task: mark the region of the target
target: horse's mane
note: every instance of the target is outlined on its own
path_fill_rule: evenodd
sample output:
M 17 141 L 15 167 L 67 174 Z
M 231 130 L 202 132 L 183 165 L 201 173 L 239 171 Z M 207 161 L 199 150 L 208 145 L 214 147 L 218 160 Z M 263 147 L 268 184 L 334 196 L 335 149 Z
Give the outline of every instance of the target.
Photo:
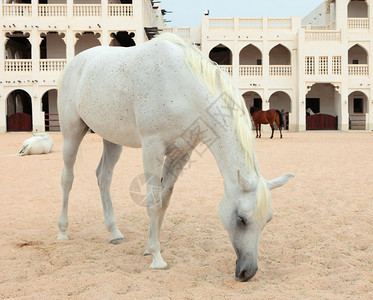
M 231 78 L 223 71 L 219 67 L 219 66 L 208 58 L 200 51 L 195 47 L 187 45 L 181 38 L 174 34 L 168 33 L 163 33 L 157 38 L 166 40 L 184 47 L 186 52 L 185 59 L 188 66 L 198 81 L 203 82 L 213 96 L 218 96 L 218 93 L 221 93 L 221 97 L 230 109 L 232 115 L 234 131 L 240 142 L 242 150 L 245 153 L 246 165 L 252 169 L 257 170 L 253 148 L 254 141 L 252 131 L 250 117 L 245 102 L 238 89 L 234 84 Z
M 262 109 L 252 106 L 250 108 L 250 114 L 252 115 L 256 112 L 261 110 Z
M 263 177 L 260 175 L 255 158 L 254 145 L 254 140 L 252 132 L 251 121 L 245 102 L 238 89 L 233 82 L 230 76 L 220 69 L 219 66 L 208 58 L 200 51 L 195 47 L 187 45 L 179 36 L 169 33 L 163 33 L 157 38 L 169 41 L 185 48 L 185 60 L 187 65 L 198 81 L 203 82 L 213 96 L 218 96 L 218 93 L 221 93 L 221 97 L 230 109 L 233 121 L 233 129 L 240 143 L 242 149 L 245 155 L 246 166 L 256 172 L 258 176 L 257 197 L 255 209 L 255 215 L 265 218 L 264 214 L 268 213 L 269 199 L 269 192 Z

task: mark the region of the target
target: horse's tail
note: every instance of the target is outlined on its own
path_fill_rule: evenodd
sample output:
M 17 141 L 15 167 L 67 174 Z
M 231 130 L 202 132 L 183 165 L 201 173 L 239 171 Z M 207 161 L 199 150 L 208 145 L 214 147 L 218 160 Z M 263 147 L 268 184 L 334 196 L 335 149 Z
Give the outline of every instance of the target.
M 277 116 L 278 114 L 279 120 L 280 128 L 284 127 L 283 115 L 281 111 L 277 110 L 276 109 Z

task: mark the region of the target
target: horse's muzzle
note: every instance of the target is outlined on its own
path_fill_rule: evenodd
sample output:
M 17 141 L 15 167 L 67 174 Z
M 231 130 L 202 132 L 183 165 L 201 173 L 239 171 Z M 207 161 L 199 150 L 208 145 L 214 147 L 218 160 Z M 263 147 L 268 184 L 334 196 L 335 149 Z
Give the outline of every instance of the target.
M 253 267 L 243 266 L 245 267 L 240 266 L 236 260 L 236 272 L 235 270 L 236 281 L 245 282 L 249 280 L 254 277 L 258 269 L 258 267 L 257 266 Z

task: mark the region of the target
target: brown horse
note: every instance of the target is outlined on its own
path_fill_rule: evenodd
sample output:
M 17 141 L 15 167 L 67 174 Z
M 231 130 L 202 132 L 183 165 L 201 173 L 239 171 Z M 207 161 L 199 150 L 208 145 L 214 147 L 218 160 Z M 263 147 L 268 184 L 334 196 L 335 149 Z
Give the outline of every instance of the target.
M 281 129 L 284 125 L 282 113 L 279 110 L 271 109 L 267 111 L 264 111 L 258 108 L 251 106 L 250 109 L 250 113 L 254 122 L 254 123 L 256 130 L 256 138 L 261 138 L 261 124 L 268 124 L 271 126 L 272 132 L 271 139 L 273 138 L 274 130 L 274 122 L 276 122 L 278 129 L 279 127 L 280 134 L 280 138 L 282 138 L 282 133 Z M 259 130 L 259 136 L 258 133 L 258 128 Z

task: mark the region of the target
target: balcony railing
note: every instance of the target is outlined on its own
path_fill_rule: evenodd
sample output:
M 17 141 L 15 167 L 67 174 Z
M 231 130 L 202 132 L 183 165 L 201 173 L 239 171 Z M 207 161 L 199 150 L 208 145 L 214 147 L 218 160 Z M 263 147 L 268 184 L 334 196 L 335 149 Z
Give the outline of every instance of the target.
M 269 18 L 268 21 L 268 27 L 269 29 L 284 30 L 284 29 L 287 30 L 292 28 L 292 19 L 290 18 Z
M 262 30 L 263 28 L 263 19 L 261 18 L 241 18 L 239 19 L 239 23 L 240 29 L 246 30 L 244 29 L 251 30 Z
M 58 4 L 52 5 L 54 4 L 49 4 L 47 5 L 38 5 L 38 16 L 41 17 L 66 17 L 67 15 L 67 5 L 62 4 Z
M 32 15 L 32 5 L 30 4 L 2 4 L 3 10 L 3 16 L 10 17 L 31 17 Z
M 232 75 L 232 65 L 219 65 L 220 69 L 227 73 L 228 75 Z
M 305 39 L 306 41 L 315 42 L 337 42 L 341 41 L 341 32 L 339 31 L 335 31 L 317 30 L 313 30 L 309 31 L 305 31 Z
M 65 59 L 41 59 L 39 65 L 39 70 L 42 72 L 59 72 L 63 70 L 67 62 L 67 60 Z
M 186 39 L 190 38 L 190 28 L 186 27 L 184 28 L 178 28 L 177 31 L 177 35 L 181 37 Z
M 369 30 L 369 25 L 370 19 L 368 18 L 348 18 L 348 29 L 353 30 Z
M 5 62 L 4 67 L 4 71 L 7 72 L 31 72 L 32 70 L 32 60 L 30 59 L 6 59 Z
M 292 74 L 292 69 L 291 65 L 273 65 L 269 67 L 269 75 L 272 76 L 291 76 Z
M 239 76 L 242 77 L 259 77 L 263 76 L 263 69 L 261 65 L 241 65 L 239 69 Z
M 369 65 L 365 64 L 360 64 L 358 65 L 348 65 L 348 72 L 350 76 L 369 76 Z
M 74 17 L 100 17 L 102 14 L 102 9 L 101 5 L 87 4 L 74 4 L 73 7 L 73 13 Z
M 109 4 L 108 9 L 109 16 L 114 17 L 132 17 L 133 15 L 133 5 L 129 5 L 113 4 Z
M 209 21 L 209 28 L 212 29 L 233 29 L 234 25 L 233 18 L 210 18 Z

